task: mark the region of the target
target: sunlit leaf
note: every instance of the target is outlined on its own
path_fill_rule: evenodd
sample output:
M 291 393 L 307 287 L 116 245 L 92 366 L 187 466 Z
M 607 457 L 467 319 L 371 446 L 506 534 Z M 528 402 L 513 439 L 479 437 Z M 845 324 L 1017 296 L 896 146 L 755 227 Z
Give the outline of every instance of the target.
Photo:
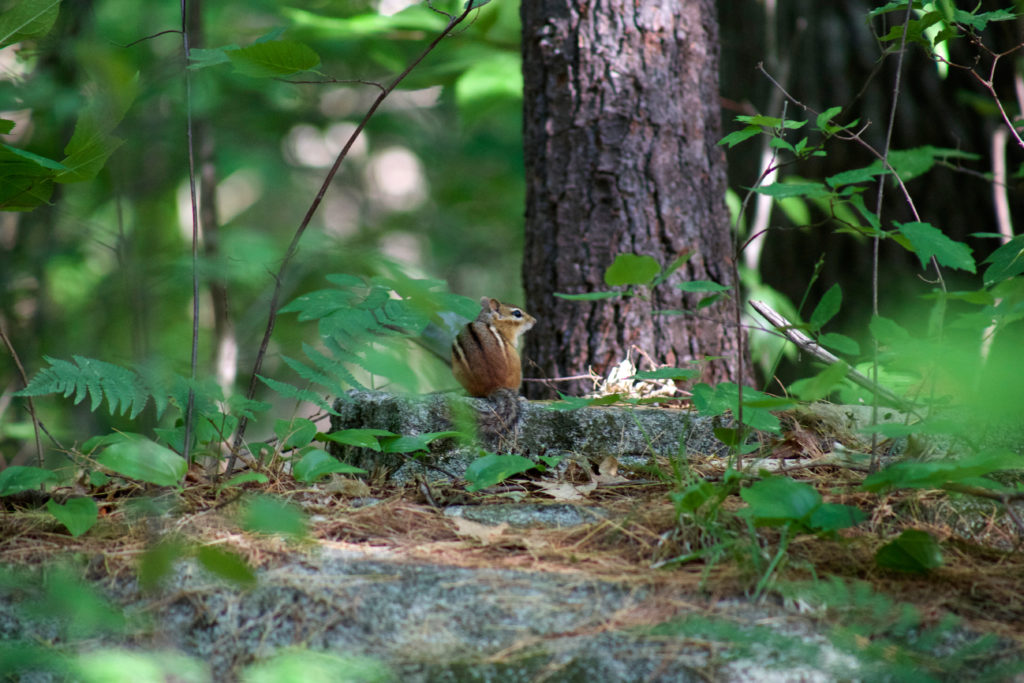
M 501 482 L 510 477 L 536 467 L 536 463 L 526 458 L 516 455 L 505 455 L 487 454 L 473 461 L 467 469 L 465 477 L 470 484 L 467 488 L 471 493 Z
M 225 51 L 237 72 L 247 76 L 261 78 L 285 76 L 312 69 L 320 64 L 320 56 L 306 44 L 293 41 L 279 40 L 257 43 L 235 50 Z
M 902 223 L 897 223 L 900 233 L 910 241 L 924 269 L 928 266 L 930 259 L 934 256 L 939 264 L 947 267 L 964 270 L 972 273 L 976 272 L 975 261 L 971 255 L 972 249 L 964 243 L 953 240 L 928 223 L 918 222 Z
M 151 483 L 161 486 L 176 486 L 182 481 L 187 469 L 187 464 L 181 456 L 169 449 L 141 436 L 133 435 L 126 439 L 108 446 L 97 459 L 98 463 L 128 478 Z
M 302 458 L 293 465 L 293 474 L 296 480 L 305 483 L 311 483 L 332 473 L 350 473 L 367 474 L 366 470 L 340 461 L 325 451 L 317 449 L 313 449 L 304 454 Z
M 610 286 L 633 285 L 642 285 L 649 284 L 661 272 L 661 267 L 655 259 L 649 256 L 623 253 L 617 255 L 614 261 L 607 269 L 604 276 L 605 283 Z
M 812 330 L 815 331 L 819 330 L 838 313 L 841 307 L 842 299 L 842 292 L 838 282 L 828 289 L 812 313 L 809 322 Z

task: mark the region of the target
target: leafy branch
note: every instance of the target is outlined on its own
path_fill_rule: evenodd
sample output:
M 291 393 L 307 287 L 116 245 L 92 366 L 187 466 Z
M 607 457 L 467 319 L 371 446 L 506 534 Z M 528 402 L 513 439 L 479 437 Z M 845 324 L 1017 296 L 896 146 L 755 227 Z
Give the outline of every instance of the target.
M 453 29 L 465 20 L 474 9 L 483 4 L 470 0 L 459 15 L 449 15 L 449 23 L 400 74 L 394 78 L 390 84 L 381 91 L 343 146 L 325 177 L 319 190 L 295 232 L 275 276 L 275 282 L 269 305 L 269 313 L 266 326 L 254 364 L 246 394 L 247 399 L 252 400 L 255 395 L 261 369 L 275 327 L 284 274 L 296 252 L 300 240 L 323 199 L 331 183 L 354 143 L 383 102 L 391 93 L 436 47 Z M 236 456 L 243 442 L 248 420 L 243 416 L 240 420 L 231 449 L 226 471 L 230 474 L 233 469 Z

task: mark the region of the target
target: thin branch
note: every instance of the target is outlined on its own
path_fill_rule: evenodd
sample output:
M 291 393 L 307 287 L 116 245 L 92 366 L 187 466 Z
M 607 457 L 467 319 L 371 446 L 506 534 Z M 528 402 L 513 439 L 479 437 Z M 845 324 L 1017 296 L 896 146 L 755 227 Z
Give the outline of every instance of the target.
M 882 163 L 887 167 L 892 135 L 895 125 L 895 117 L 900 94 L 902 69 L 906 48 L 907 37 L 913 10 L 913 3 L 908 0 L 904 19 L 893 89 L 893 95 L 882 153 Z M 879 259 L 881 236 L 876 234 L 873 238 L 872 245 L 872 312 L 875 317 L 879 317 Z M 879 351 L 878 339 L 872 338 L 872 371 L 871 380 L 877 387 L 878 381 L 879 363 L 878 359 Z M 878 432 L 872 432 L 870 471 L 875 472 L 879 468 L 878 441 Z M 880 225 L 883 203 L 885 176 L 879 176 L 875 214 Z M 872 405 L 872 423 L 877 423 L 880 393 L 876 392 L 873 396 Z M 935 268 L 938 272 L 938 263 Z
M 839 358 L 823 348 L 813 339 L 799 330 L 796 326 L 764 302 L 752 300 L 749 305 L 787 339 L 803 351 L 823 362 L 830 365 L 840 362 Z M 871 391 L 874 395 L 883 397 L 887 400 L 905 410 L 913 412 L 914 405 L 881 385 L 874 379 L 868 377 L 851 367 L 847 373 L 847 377 L 855 383 Z
M 191 81 L 191 71 L 188 67 L 190 58 L 190 33 L 188 23 L 187 0 L 181 0 L 180 9 L 181 13 L 185 85 L 186 131 L 192 228 L 191 256 L 192 260 L 192 339 L 190 361 L 190 383 L 184 422 L 183 456 L 187 464 L 190 458 L 191 442 L 194 423 L 195 399 L 195 382 L 197 374 L 198 351 L 199 310 L 198 255 L 198 226 L 199 226 L 193 131 Z
M 6 346 L 14 361 L 24 386 L 28 385 L 27 375 L 16 351 L 4 328 L 3 322 L 0 320 L 0 337 Z M 33 401 L 31 397 L 26 397 L 28 409 L 33 423 L 38 461 L 40 467 L 44 466 L 44 459 L 40 435 L 40 423 L 36 415 Z
M 254 397 L 258 382 L 258 377 L 275 327 L 284 274 L 296 252 L 301 238 L 322 201 L 341 164 L 347 156 L 353 144 L 385 99 L 435 48 L 445 37 L 475 9 L 474 2 L 467 2 L 466 7 L 460 15 L 450 17 L 449 23 L 409 65 L 379 94 L 337 156 L 309 208 L 295 232 L 274 278 L 275 282 L 269 305 L 268 322 L 254 364 L 246 396 L 250 400 Z M 242 447 L 248 420 L 244 415 L 239 418 L 239 423 L 225 472 L 230 473 L 233 468 L 236 455 Z

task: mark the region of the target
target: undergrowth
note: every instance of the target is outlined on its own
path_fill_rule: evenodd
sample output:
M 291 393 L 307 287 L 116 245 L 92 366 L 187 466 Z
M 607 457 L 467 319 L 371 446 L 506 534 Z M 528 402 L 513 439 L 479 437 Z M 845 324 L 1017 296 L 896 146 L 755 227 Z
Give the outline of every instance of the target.
M 876 306 L 869 323 L 870 346 L 828 328 L 849 294 L 832 285 L 805 318 L 790 305 L 791 319 L 760 326 L 764 332 L 786 338 L 822 362 L 820 372 L 786 386 L 783 397 L 732 384 L 692 384 L 699 369 L 662 367 L 628 373 L 626 384 L 687 384 L 686 404 L 703 416 L 733 418 L 715 434 L 732 452 L 715 477 L 690 466 L 687 455 L 658 464 L 659 494 L 673 514 L 660 548 L 650 548 L 649 565 L 675 569 L 697 563 L 705 580 L 724 562 L 744 567 L 744 588 L 755 597 L 775 593 L 828 615 L 825 636 L 841 657 L 829 670 L 848 675 L 846 655 L 855 660 L 854 678 L 937 680 L 967 672 L 996 678 L 1018 664 L 988 658 L 1004 646 L 989 637 L 967 638 L 953 617 L 929 618 L 849 577 L 794 583 L 784 580 L 824 565 L 794 546 L 810 538 L 839 546 L 857 537 L 886 496 L 908 491 L 936 491 L 989 502 L 1017 528 L 1016 552 L 1024 530 L 1019 511 L 1024 484 L 1008 472 L 1023 470 L 1019 446 L 1024 384 L 1014 346 L 1024 314 L 1024 237 L 992 232 L 974 234 L 1000 244 L 980 262 L 969 247 L 926 221 L 886 222 L 868 200 L 873 192 L 900 191 L 916 217 L 918 213 L 904 180 L 969 154 L 931 146 L 902 150 L 872 149 L 861 135 L 863 122 L 848 119 L 839 105 L 818 113 L 791 98 L 801 116 L 741 115 L 741 128 L 720 141 L 729 147 L 765 138 L 773 159 L 747 195 L 820 208 L 836 231 L 857 235 L 865 245 L 890 240 L 915 255 L 934 287 L 922 297 L 929 309 L 925 332 L 914 332 Z M 215 382 L 148 367 L 125 367 L 89 357 L 53 358 L 16 395 L 24 399 L 58 395 L 136 422 L 146 411 L 157 425 L 146 433 L 119 431 L 56 448 L 66 462 L 39 466 L 11 466 L 0 472 L 0 495 L 10 500 L 44 490 L 47 513 L 75 539 L 101 528 L 111 501 L 134 487 L 160 487 L 170 495 L 132 513 L 154 519 L 189 500 L 189 476 L 203 478 L 194 463 L 228 461 L 226 480 L 201 479 L 208 502 L 242 501 L 241 528 L 307 542 L 310 520 L 300 508 L 253 489 L 311 487 L 335 474 L 367 474 L 329 453 L 332 443 L 424 459 L 432 441 L 449 438 L 473 441 L 464 429 L 409 436 L 378 429 L 322 430 L 319 425 L 353 389 L 413 389 L 421 383 L 410 356 L 444 355 L 453 324 L 476 315 L 474 301 L 448 293 L 444 282 L 403 276 L 363 278 L 341 273 L 328 278 L 330 287 L 301 295 L 272 312 L 268 338 L 277 314 L 294 315 L 299 324 L 315 323 L 317 344 L 302 343 L 301 354 L 282 355 L 292 379 L 254 374 L 279 402 L 296 405 L 295 417 L 276 418 L 270 402 L 223 393 Z M 826 444 L 834 470 L 859 474 L 839 485 L 764 470 L 763 459 L 795 433 L 778 415 L 827 398 L 872 406 L 874 418 L 857 436 L 863 448 L 842 450 Z M 56 640 L 70 641 L 127 629 L 125 615 L 59 569 L 39 579 L 18 574 L 4 578 L 4 599 L 17 594 L 26 615 L 45 610 L 68 615 Z M 883 45 L 901 50 L 911 42 L 935 56 L 946 40 L 978 43 L 988 25 L 1016 17 L 1009 11 L 958 10 L 950 3 L 892 3 L 871 11 L 870 18 L 914 9 L 902 30 L 878 38 Z M 663 311 L 664 318 L 698 314 L 717 299 L 742 294 L 713 282 L 667 283 L 688 257 L 663 265 L 642 254 L 620 254 L 605 272 L 609 290 L 565 297 L 580 300 L 649 295 L 652 288 L 672 286 L 704 296 L 694 311 Z M 765 644 L 790 661 L 807 661 L 816 651 L 800 639 L 702 617 L 660 624 L 647 634 L 675 638 L 702 638 L 730 644 L 728 657 L 755 656 Z M 928 578 L 948 565 L 934 529 L 892 524 L 867 571 Z M 157 587 L 176 561 L 186 557 L 241 587 L 258 580 L 248 561 L 238 553 L 173 540 L 152 544 L 138 567 L 143 586 Z M 867 147 L 877 161 L 821 179 L 790 177 L 763 185 L 773 172 L 824 155 L 837 143 Z M 477 493 L 527 471 L 558 467 L 555 457 L 539 463 L 516 454 L 481 452 L 466 476 L 468 493 Z M 635 406 L 681 402 L 680 393 L 609 391 L 590 397 L 563 397 L 551 410 L 569 410 L 619 403 Z M 951 268 L 980 278 L 970 290 L 949 291 L 943 276 Z M 18 643 L 21 663 L 45 662 L 51 647 Z M 917 458 L 880 462 L 883 449 L 899 441 Z M 273 437 L 245 442 L 245 424 L 261 423 Z M 0 650 L 0 669 L 13 667 L 14 648 Z M 879 420 L 879 411 L 895 412 L 901 419 Z M 82 151 L 70 146 L 66 166 Z M 54 668 L 72 671 L 69 658 Z M 235 474 L 236 457 L 247 467 Z

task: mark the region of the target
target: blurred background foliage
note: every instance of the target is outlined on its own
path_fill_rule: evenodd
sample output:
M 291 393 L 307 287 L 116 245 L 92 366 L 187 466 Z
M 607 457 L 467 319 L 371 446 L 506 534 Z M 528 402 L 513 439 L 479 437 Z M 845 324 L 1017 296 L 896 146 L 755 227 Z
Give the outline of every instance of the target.
M 0 110 L 17 124 L 4 142 L 58 160 L 86 103 L 131 103 L 113 134 L 123 141 L 94 180 L 56 186 L 50 203 L 30 211 L 0 213 L 0 317 L 30 376 L 44 365 L 43 358 L 82 355 L 125 365 L 160 361 L 186 375 L 191 334 L 190 216 L 182 46 L 180 27 L 178 4 L 113 0 L 63 2 L 54 30 L 0 51 Z M 494 0 L 445 40 L 383 105 L 344 162 L 287 275 L 282 302 L 323 286 L 328 273 L 394 274 L 443 279 L 455 293 L 520 301 L 523 198 L 518 2 Z M 201 277 L 226 278 L 230 310 L 239 342 L 239 380 L 246 383 L 266 318 L 273 273 L 335 155 L 379 92 L 374 83 L 388 83 L 448 21 L 425 5 L 399 0 L 224 0 L 203 3 L 193 49 L 245 46 L 269 36 L 307 43 L 323 60 L 316 70 L 281 79 L 257 79 L 197 57 L 191 76 L 191 116 L 208 133 L 218 184 L 219 255 L 201 257 Z M 837 103 L 866 122 L 886 120 L 894 59 L 877 69 L 881 52 L 864 20 L 870 2 L 796 0 L 779 5 L 758 0 L 720 1 L 723 117 L 758 111 L 779 116 L 780 100 L 754 66 L 764 60 L 795 95 L 820 111 Z M 981 154 L 967 171 L 950 167 L 911 186 L 938 225 L 958 239 L 971 232 L 992 232 L 988 149 L 998 121 L 979 88 L 965 73 L 942 74 L 926 56 L 911 49 L 895 147 L 935 144 Z M 747 277 L 800 301 L 819 256 L 827 258 L 820 291 L 839 280 L 851 295 L 839 323 L 844 332 L 863 339 L 868 299 L 852 295 L 866 289 L 869 245 L 849 235 L 833 235 L 820 208 L 805 207 L 805 220 L 776 211 L 764 256 Z M 10 355 L 0 353 L 0 456 L 10 463 L 32 432 L 21 406 L 9 395 L 21 385 Z M 120 423 L 104 414 L 58 400 L 40 402 L 46 422 L 70 441 L 81 441 Z M 290 379 L 279 358 L 316 332 L 286 315 L 280 319 L 263 374 Z M 896 298 L 925 293 L 909 255 L 897 250 L 885 257 L 884 290 Z M 731 153 L 730 186 L 749 187 L 757 178 L 758 150 L 751 144 Z M 831 152 L 818 166 L 786 171 L 814 178 L 864 164 L 863 151 Z M 203 286 L 200 375 L 212 369 L 211 305 Z M 423 374 L 423 390 L 455 388 L 441 365 Z M 1005 50 L 1020 28 L 1012 21 L 992 47 Z M 1012 98 L 1014 70 L 1009 62 L 997 85 Z M 1019 171 L 1010 189 L 1014 208 L 1020 210 Z M 438 0 L 433 6 L 456 13 L 463 3 Z M 894 191 L 891 217 L 905 218 Z M 1020 165 L 1020 150 L 1010 150 L 1012 171 Z M 873 123 L 873 142 L 884 129 Z

